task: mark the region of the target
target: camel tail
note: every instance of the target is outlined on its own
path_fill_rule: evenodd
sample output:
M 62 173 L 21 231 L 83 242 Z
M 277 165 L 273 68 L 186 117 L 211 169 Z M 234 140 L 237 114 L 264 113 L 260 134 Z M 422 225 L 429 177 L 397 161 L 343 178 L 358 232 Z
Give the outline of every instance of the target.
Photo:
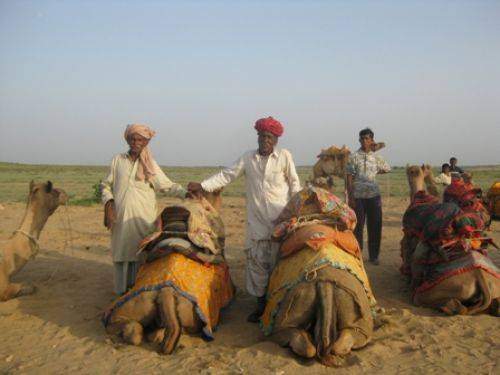
M 181 326 L 177 314 L 177 299 L 174 290 L 170 287 L 164 287 L 161 291 L 157 298 L 157 303 L 159 308 L 161 323 L 160 321 L 161 326 L 165 328 L 165 335 L 162 344 L 161 343 L 162 352 L 166 354 L 171 354 L 177 346 L 181 333 Z
M 319 300 L 318 312 L 318 316 L 315 328 L 315 340 L 317 344 L 317 355 L 320 357 L 328 356 L 335 341 L 336 337 L 336 325 L 337 327 L 336 315 L 334 312 L 334 308 L 333 285 L 328 282 L 323 282 L 321 281 L 317 283 L 317 288 Z

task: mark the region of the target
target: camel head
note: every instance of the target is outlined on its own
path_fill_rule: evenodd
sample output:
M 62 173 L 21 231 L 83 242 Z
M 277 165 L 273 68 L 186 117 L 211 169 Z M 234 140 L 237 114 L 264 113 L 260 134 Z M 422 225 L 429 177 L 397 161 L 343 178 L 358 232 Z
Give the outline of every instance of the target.
M 222 199 L 221 194 L 223 190 L 223 188 L 222 188 L 213 192 L 209 192 L 203 191 L 202 194 L 205 199 L 210 203 L 217 212 L 220 212 L 221 207 L 222 203 Z
M 53 214 L 59 205 L 63 205 L 67 203 L 68 197 L 64 190 L 53 187 L 53 184 L 50 180 L 45 183 L 36 183 L 32 180 L 29 186 L 29 194 L 28 205 L 33 207 L 34 211 L 43 217 L 47 217 Z
M 320 160 L 319 163 L 321 163 L 321 168 L 325 176 L 337 176 L 343 178 L 345 173 L 345 169 L 348 159 L 350 152 L 348 148 L 345 145 L 340 148 L 333 146 L 326 149 L 322 149 L 321 153 L 317 156 Z
M 419 191 L 425 190 L 424 179 L 425 177 L 424 170 L 422 167 L 415 165 L 406 165 L 406 173 L 410 190 L 410 199 L 412 199 L 415 194 Z

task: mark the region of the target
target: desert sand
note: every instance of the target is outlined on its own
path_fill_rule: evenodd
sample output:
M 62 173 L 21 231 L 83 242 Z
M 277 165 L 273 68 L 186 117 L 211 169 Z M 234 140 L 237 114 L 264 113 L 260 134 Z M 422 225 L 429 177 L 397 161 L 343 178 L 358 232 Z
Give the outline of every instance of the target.
M 320 374 L 324 373 L 351 374 L 369 373 L 388 374 L 489 374 L 500 373 L 500 319 L 487 315 L 449 317 L 429 309 L 412 307 L 409 303 L 409 290 L 400 272 L 399 241 L 401 237 L 401 217 L 408 202 L 404 198 L 392 198 L 385 201 L 383 239 L 380 266 L 366 265 L 373 288 L 380 305 L 387 311 L 386 324 L 376 330 L 373 341 L 364 349 L 353 352 L 344 368 L 333 369 L 325 367 L 313 360 L 306 361 L 293 356 L 290 351 L 266 340 L 256 324 L 246 323 L 246 316 L 255 305 L 244 289 L 244 258 L 243 247 L 245 216 L 244 198 L 225 198 L 222 213 L 227 233 L 227 256 L 233 280 L 238 289 L 235 301 L 225 310 L 214 341 L 206 342 L 196 336 L 183 335 L 175 353 L 170 356 L 159 355 L 153 345 L 146 343 L 138 347 L 124 345 L 119 339 L 107 336 L 100 321 L 101 313 L 113 299 L 113 272 L 109 251 L 109 235 L 102 224 L 102 210 L 101 206 L 81 207 L 61 207 L 49 220 L 40 238 L 41 253 L 13 279 L 34 284 L 38 287 L 36 294 L 0 303 L 0 373 L 45 374 L 51 373 L 64 374 L 132 373 L 143 371 L 150 373 L 195 373 Z M 2 202 L 0 246 L 17 227 L 22 217 L 24 204 Z M 500 244 L 500 222 L 493 222 L 491 235 Z M 500 265 L 500 251 L 491 250 L 496 263 Z M 174 200 L 162 199 L 160 208 Z

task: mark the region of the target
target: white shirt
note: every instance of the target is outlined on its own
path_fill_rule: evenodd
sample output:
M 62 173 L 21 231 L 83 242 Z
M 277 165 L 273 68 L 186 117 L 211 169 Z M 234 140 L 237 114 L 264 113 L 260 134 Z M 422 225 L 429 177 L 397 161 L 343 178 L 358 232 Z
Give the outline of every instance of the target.
M 434 178 L 434 182 L 440 184 L 444 185 L 446 186 L 451 184 L 452 176 L 450 175 L 446 175 L 445 173 L 441 173 L 441 174 Z
M 166 192 L 183 198 L 186 192 L 181 185 L 172 182 L 153 160 L 155 174 L 150 182 L 136 180 L 137 169 L 139 160 L 132 161 L 125 152 L 115 156 L 112 160 L 109 174 L 101 184 L 102 194 L 102 201 L 104 205 L 109 199 L 114 199 L 116 214 L 116 222 L 112 229 L 111 244 L 114 262 L 137 261 L 136 253 L 139 242 L 150 233 L 154 226 L 154 222 L 158 214 L 157 209 L 155 190 Z
M 230 167 L 224 169 L 200 183 L 205 191 L 212 192 L 225 186 L 243 174 L 246 178 L 247 222 L 247 247 L 251 246 L 251 241 L 269 240 L 274 227 L 274 223 L 291 196 L 301 190 L 300 183 L 291 154 L 287 149 L 276 149 L 267 157 L 261 156 L 256 149 L 245 153 Z

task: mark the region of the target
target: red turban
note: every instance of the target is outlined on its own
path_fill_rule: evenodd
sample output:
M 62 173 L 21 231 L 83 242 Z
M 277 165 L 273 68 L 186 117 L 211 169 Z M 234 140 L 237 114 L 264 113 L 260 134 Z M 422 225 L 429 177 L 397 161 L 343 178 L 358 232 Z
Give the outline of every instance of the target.
M 271 133 L 277 137 L 280 137 L 283 133 L 284 130 L 282 124 L 278 121 L 272 117 L 266 117 L 268 118 L 263 118 L 256 121 L 255 125 L 255 129 L 259 132 L 263 132 L 263 131 Z

